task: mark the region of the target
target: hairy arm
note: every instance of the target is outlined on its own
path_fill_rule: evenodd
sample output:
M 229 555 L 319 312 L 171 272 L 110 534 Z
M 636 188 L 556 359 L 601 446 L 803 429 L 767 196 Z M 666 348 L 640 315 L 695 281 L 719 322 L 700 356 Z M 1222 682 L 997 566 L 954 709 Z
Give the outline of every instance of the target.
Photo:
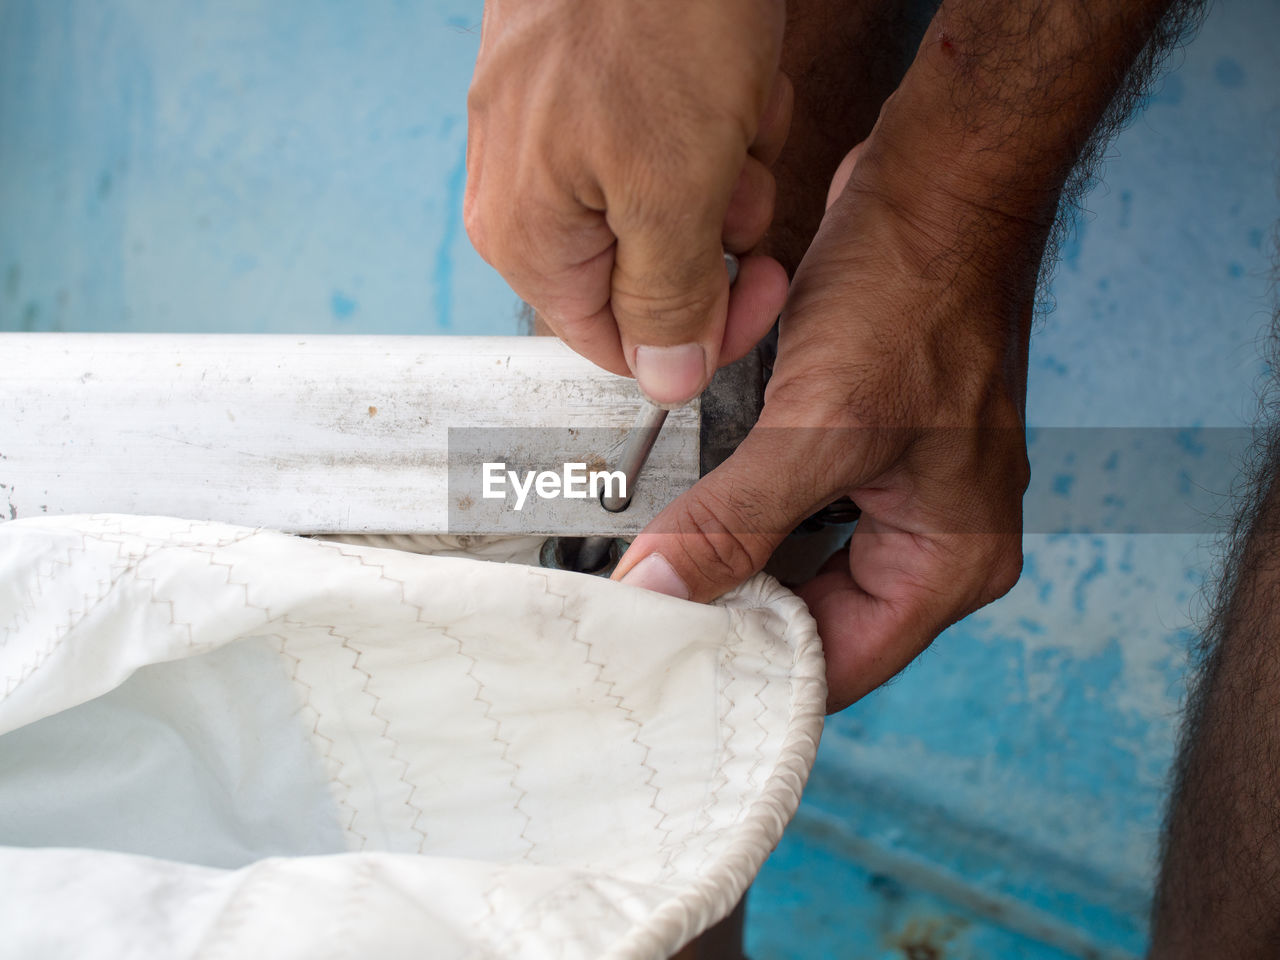
M 1269 439 L 1261 444 L 1230 542 L 1216 604 L 1204 638 L 1203 658 L 1190 700 L 1164 836 L 1163 861 L 1153 917 L 1152 959 L 1167 960 L 1216 956 L 1247 960 L 1275 957 L 1280 944 L 1280 409 L 1275 410 Z
M 784 536 L 807 514 L 845 495 L 863 511 L 847 551 L 799 590 L 817 620 L 827 656 L 831 709 L 841 708 L 892 677 L 950 624 L 1002 595 L 1016 582 L 1021 562 L 1021 499 L 1028 475 L 1023 430 L 1028 342 L 1041 262 L 1074 170 L 1100 151 L 1098 132 L 1114 130 L 1164 51 L 1192 18 L 1196 5 L 1160 0 L 946 0 L 939 6 L 900 85 L 884 103 L 873 131 L 836 171 L 826 213 L 792 283 L 782 320 L 777 359 L 759 426 L 727 462 L 667 508 L 634 543 L 614 574 L 630 582 L 697 600 L 711 600 L 762 567 Z M 798 110 L 805 110 L 807 76 L 794 77 Z
M 882 189 L 898 197 L 923 191 L 930 206 L 971 226 L 984 216 L 993 224 L 1018 220 L 1049 230 L 1062 203 L 1074 203 L 1089 184 L 1106 145 L 1131 114 L 1166 56 L 1197 27 L 1205 5 L 1199 0 L 947 0 L 939 6 L 904 81 L 886 104 L 868 147 L 892 160 L 876 173 Z M 959 224 L 936 223 L 940 236 Z M 972 235 L 960 233 L 957 246 Z

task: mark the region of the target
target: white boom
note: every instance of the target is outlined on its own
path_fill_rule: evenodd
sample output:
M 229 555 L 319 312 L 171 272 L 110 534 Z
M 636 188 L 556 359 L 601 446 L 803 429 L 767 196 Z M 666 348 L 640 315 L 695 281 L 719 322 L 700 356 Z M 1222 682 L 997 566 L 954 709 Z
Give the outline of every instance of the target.
M 479 501 L 480 463 L 467 461 L 508 452 L 517 467 L 560 471 L 564 460 L 580 460 L 595 469 L 611 464 L 641 406 L 635 382 L 603 372 L 551 337 L 298 337 L 267 335 L 1 334 L 0 344 L 0 519 L 47 514 L 115 512 L 216 520 L 302 533 L 462 533 L 633 534 L 699 476 L 698 404 L 673 412 L 626 512 L 611 515 L 592 499 L 549 499 L 516 514 L 510 502 Z

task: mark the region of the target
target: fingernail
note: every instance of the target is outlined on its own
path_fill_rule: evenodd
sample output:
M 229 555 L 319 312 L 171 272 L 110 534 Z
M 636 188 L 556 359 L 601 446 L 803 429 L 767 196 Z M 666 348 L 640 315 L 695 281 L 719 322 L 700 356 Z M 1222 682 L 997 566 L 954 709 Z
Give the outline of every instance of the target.
M 680 404 L 688 401 L 702 391 L 706 375 L 706 357 L 702 346 L 696 342 L 667 347 L 638 346 L 635 351 L 635 374 L 641 389 L 649 399 L 658 404 Z
M 689 589 L 672 566 L 661 554 L 653 553 L 643 559 L 622 577 L 621 583 L 681 599 L 688 599 L 690 595 Z

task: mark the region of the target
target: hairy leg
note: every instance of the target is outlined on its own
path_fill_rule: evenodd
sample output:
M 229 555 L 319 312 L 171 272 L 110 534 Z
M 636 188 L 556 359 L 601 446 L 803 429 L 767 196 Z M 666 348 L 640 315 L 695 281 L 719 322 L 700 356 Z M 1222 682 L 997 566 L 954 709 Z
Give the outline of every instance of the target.
M 1166 820 L 1162 866 L 1153 915 L 1151 960 L 1218 957 L 1248 960 L 1280 956 L 1280 409 L 1267 442 L 1262 445 L 1244 508 L 1237 519 L 1231 547 L 1184 730 L 1174 791 Z

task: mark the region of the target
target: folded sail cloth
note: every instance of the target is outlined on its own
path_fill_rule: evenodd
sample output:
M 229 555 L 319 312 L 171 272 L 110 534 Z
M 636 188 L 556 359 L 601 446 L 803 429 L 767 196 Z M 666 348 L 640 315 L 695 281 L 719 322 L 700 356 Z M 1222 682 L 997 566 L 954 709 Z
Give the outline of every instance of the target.
M 817 748 L 825 694 L 820 641 L 803 603 L 763 574 L 711 607 L 688 603 L 583 575 L 491 560 L 532 557 L 537 543 L 475 544 L 439 539 L 436 556 L 201 522 L 111 515 L 23 520 L 0 525 L 0 918 L 5 955 L 48 958 L 346 957 L 657 958 L 668 956 L 732 909 L 793 814 Z

